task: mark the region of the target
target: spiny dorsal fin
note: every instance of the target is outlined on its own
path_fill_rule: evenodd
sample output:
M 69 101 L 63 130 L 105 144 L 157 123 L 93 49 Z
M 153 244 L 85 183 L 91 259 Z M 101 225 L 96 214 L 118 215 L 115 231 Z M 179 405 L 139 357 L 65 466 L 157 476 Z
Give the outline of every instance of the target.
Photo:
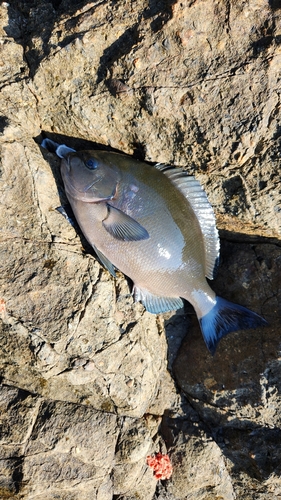
M 181 169 L 170 167 L 166 165 L 157 164 L 156 167 L 163 172 L 178 189 L 182 192 L 189 202 L 192 207 L 200 225 L 204 241 L 205 251 L 205 274 L 209 279 L 213 279 L 219 255 L 220 245 L 218 232 L 216 226 L 215 215 L 212 207 L 207 198 L 207 196 L 200 183 L 194 177 L 189 175 Z

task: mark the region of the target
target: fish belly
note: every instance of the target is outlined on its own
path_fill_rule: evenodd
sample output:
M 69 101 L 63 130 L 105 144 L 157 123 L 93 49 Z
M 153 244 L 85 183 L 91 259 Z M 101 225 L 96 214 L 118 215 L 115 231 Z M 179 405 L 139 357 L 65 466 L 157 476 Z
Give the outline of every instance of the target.
M 154 217 L 139 217 L 138 221 L 148 232 L 150 237 L 146 240 L 126 242 L 118 240 L 108 233 L 102 224 L 106 211 L 104 204 L 86 203 L 71 199 L 71 205 L 78 223 L 83 233 L 90 244 L 94 246 L 118 269 L 131 278 L 135 286 L 154 295 L 164 297 L 181 297 L 186 299 L 194 306 L 199 317 L 206 313 L 206 306 L 209 311 L 209 297 L 213 298 L 215 295 L 208 285 L 204 273 L 204 250 L 202 236 L 196 218 L 191 214 L 186 214 L 186 206 L 182 207 L 177 206 L 177 216 L 173 217 L 169 211 L 163 209 L 159 210 L 155 202 Z

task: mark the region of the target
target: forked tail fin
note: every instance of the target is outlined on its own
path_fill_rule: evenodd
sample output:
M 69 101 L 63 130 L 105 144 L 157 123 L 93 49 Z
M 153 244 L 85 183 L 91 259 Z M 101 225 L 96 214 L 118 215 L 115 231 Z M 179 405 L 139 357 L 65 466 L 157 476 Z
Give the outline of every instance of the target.
M 199 319 L 200 325 L 205 342 L 210 352 L 214 355 L 218 343 L 221 338 L 227 334 L 233 331 L 255 328 L 266 325 L 267 321 L 257 314 L 242 306 L 230 302 L 219 297 L 216 297 L 216 304 L 206 315 Z

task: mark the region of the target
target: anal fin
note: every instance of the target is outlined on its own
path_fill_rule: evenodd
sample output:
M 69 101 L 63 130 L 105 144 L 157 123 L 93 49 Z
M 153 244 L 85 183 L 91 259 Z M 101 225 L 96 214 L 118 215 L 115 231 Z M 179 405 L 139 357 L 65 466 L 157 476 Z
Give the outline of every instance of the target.
M 134 289 L 133 289 L 135 301 L 140 301 L 145 307 L 147 311 L 154 314 L 158 314 L 179 309 L 179 308 L 183 307 L 183 302 L 181 298 L 177 297 L 165 297 L 154 295 L 144 289 L 134 286 Z

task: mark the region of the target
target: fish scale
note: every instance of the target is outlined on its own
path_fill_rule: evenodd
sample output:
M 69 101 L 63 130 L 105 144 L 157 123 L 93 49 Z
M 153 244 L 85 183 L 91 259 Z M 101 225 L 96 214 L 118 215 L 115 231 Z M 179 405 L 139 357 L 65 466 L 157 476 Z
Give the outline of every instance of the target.
M 212 279 L 219 255 L 219 239 L 213 210 L 202 187 L 198 181 L 181 170 L 158 164 L 156 168 L 122 154 L 93 150 L 76 152 L 72 149 L 45 139 L 41 145 L 56 153 L 61 159 L 61 172 L 67 197 L 80 227 L 86 238 L 93 247 L 104 266 L 113 274 L 116 267 L 133 280 L 135 299 L 141 301 L 149 312 L 160 313 L 182 307 L 182 298 L 190 302 L 193 306 L 197 315 L 205 342 L 210 352 L 214 354 L 219 340 L 229 332 L 248 328 L 255 328 L 266 324 L 264 318 L 244 307 L 230 302 L 216 295 L 207 282 L 206 277 Z

